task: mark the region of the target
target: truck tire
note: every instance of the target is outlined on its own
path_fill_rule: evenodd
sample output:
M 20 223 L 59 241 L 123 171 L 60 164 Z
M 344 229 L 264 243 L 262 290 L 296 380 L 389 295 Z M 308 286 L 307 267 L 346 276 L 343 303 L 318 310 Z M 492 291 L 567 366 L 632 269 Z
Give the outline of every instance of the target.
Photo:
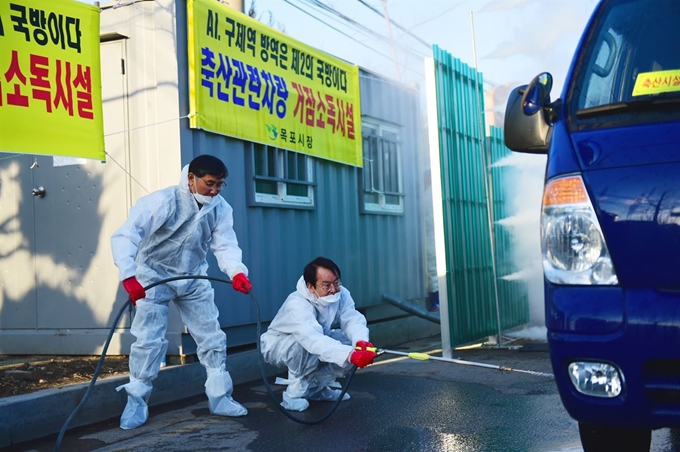
M 585 452 L 617 451 L 642 452 L 649 452 L 651 443 L 651 429 L 640 429 L 608 426 L 579 423 L 579 430 L 582 446 Z

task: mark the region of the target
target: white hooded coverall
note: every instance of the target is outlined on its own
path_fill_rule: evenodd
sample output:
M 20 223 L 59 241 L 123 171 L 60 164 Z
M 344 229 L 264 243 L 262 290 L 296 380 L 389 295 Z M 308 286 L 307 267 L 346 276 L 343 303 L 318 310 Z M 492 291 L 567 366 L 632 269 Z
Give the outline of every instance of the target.
M 143 287 L 169 277 L 188 275 L 206 275 L 208 267 L 206 256 L 209 249 L 216 255 L 219 268 L 231 278 L 241 272 L 247 275 L 248 270 L 241 260 L 242 256 L 233 227 L 233 208 L 220 196 L 215 196 L 211 203 L 199 207 L 188 187 L 188 164 L 182 170 L 179 185 L 159 190 L 143 197 L 130 209 L 128 219 L 113 235 L 111 239 L 114 261 L 119 270 L 120 281 L 135 276 Z M 226 334 L 222 331 L 218 319 L 219 312 L 214 302 L 214 292 L 209 282 L 201 279 L 181 279 L 157 286 L 147 291 L 145 298 L 137 301 L 131 332 L 137 339 L 131 347 L 129 362 L 131 382 L 116 389 L 125 388 L 128 394 L 128 403 L 121 418 L 121 428 L 130 429 L 143 424 L 148 416 L 148 402 L 152 387 L 151 381 L 155 379 L 168 346 L 166 335 L 169 301 L 174 300 L 184 322 L 197 345 L 197 355 L 207 374 L 205 386 L 211 413 L 232 416 L 246 415 L 246 409 L 231 398 L 233 383 L 226 369 Z
M 282 404 L 285 408 L 300 411 L 306 409 L 308 402 L 298 400 L 311 395 L 335 383 L 335 379 L 345 375 L 352 367 L 349 358 L 357 341 L 368 341 L 369 333 L 365 317 L 356 308 L 350 293 L 345 287 L 340 287 L 340 299 L 334 303 L 326 303 L 309 291 L 302 276 L 297 282 L 296 291 L 289 295 L 270 324 L 267 331 L 261 335 L 261 351 L 266 362 L 278 367 L 288 367 L 288 387 L 284 393 L 284 400 Z M 332 329 L 333 324 L 339 324 L 340 329 Z

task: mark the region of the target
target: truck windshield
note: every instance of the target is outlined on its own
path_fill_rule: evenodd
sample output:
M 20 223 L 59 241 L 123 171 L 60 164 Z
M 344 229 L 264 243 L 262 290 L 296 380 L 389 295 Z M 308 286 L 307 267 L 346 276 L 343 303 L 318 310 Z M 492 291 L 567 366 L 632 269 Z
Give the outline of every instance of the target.
M 643 122 L 677 120 L 680 114 L 680 45 L 680 0 L 604 0 L 595 17 L 581 49 L 567 96 L 570 123 L 574 126 L 610 126 L 628 122 Z

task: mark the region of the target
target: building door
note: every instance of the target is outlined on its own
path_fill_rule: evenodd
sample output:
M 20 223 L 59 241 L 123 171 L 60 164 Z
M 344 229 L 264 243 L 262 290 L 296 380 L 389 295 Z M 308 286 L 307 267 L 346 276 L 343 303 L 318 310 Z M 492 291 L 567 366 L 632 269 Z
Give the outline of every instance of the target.
M 31 167 L 33 160 L 32 156 L 3 153 L 0 157 L 0 329 L 13 328 L 17 329 L 34 328 L 36 315 L 36 301 L 34 255 L 35 255 L 33 202 L 31 192 L 33 184 Z

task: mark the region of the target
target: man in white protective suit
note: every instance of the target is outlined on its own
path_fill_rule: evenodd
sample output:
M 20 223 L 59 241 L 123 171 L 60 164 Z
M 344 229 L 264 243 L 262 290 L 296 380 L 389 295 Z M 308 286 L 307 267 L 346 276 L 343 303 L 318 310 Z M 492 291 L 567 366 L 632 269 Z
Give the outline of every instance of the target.
M 287 384 L 281 406 L 290 411 L 305 411 L 309 405 L 308 400 L 323 401 L 337 401 L 342 391 L 336 379 L 343 376 L 351 370 L 353 365 L 362 368 L 372 363 L 377 354 L 367 349 L 374 347 L 369 341 L 369 333 L 365 317 L 358 311 L 349 291 L 341 285 L 341 271 L 332 260 L 318 256 L 304 268 L 303 275 L 297 282 L 296 291 L 289 295 L 270 324 L 267 331 L 261 335 L 261 350 L 266 362 L 275 366 L 288 368 L 288 379 L 277 379 L 277 384 Z M 346 393 L 341 400 L 346 400 L 351 397 Z M 333 329 L 336 324 L 341 328 Z
M 136 340 L 132 345 L 129 358 L 130 382 L 117 388 L 126 390 L 128 399 L 120 421 L 121 429 L 133 429 L 145 423 L 148 417 L 148 403 L 152 388 L 152 382 L 157 376 L 168 346 L 166 336 L 169 302 L 174 301 L 189 332 L 197 343 L 197 355 L 207 374 L 205 389 L 211 413 L 226 416 L 245 416 L 248 410 L 232 398 L 233 382 L 226 368 L 226 334 L 222 331 L 218 319 L 219 312 L 214 302 L 214 292 L 209 281 L 204 279 L 181 279 L 158 285 L 145 292 L 144 287 L 166 278 L 190 275 L 207 275 L 208 264 L 206 258 L 209 249 L 216 257 L 220 270 L 230 276 L 234 290 L 247 294 L 252 288 L 233 227 L 233 209 L 218 193 L 226 186 L 227 168 L 221 160 L 211 155 L 200 155 L 183 168 L 178 185 L 159 190 L 143 197 L 130 209 L 128 220 L 112 235 L 111 242 L 114 261 L 119 270 L 119 277 L 136 310 L 131 328 Z

